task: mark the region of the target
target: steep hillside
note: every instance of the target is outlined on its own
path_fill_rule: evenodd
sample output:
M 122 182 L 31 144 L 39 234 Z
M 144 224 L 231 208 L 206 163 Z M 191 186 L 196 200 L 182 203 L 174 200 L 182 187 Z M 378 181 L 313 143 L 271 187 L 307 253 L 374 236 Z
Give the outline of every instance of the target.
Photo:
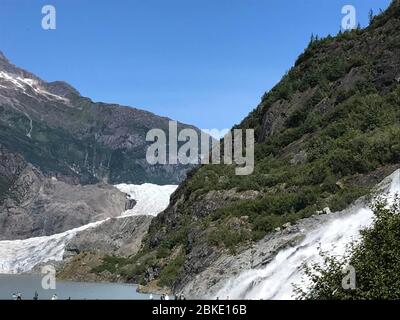
M 153 220 L 144 246 L 138 254 L 122 263 L 113 266 L 113 271 L 135 281 L 152 286 L 167 286 L 178 292 L 194 277 L 213 263 L 222 254 L 234 254 L 251 247 L 253 243 L 275 232 L 279 227 L 309 216 L 328 207 L 333 211 L 342 209 L 358 197 L 368 193 L 369 188 L 399 167 L 400 157 L 400 2 L 395 0 L 385 12 L 375 17 L 369 27 L 342 33 L 319 40 L 314 39 L 292 68 L 272 90 L 264 95 L 260 104 L 238 127 L 256 129 L 255 171 L 251 176 L 234 176 L 234 167 L 219 165 L 206 165 L 193 171 L 172 197 L 172 202 L 168 209 Z
M 89 98 L 83 97 L 76 90 L 66 83 L 60 81 L 47 83 L 34 75 L 11 64 L 0 51 L 0 143 L 11 152 L 20 154 L 29 162 L 38 168 L 45 174 L 68 182 L 85 184 L 106 181 L 112 183 L 138 183 L 149 182 L 162 184 L 179 182 L 183 179 L 188 168 L 181 165 L 159 166 L 150 166 L 145 159 L 146 148 L 148 144 L 145 140 L 146 133 L 151 129 L 158 128 L 168 131 L 168 118 L 157 116 L 149 112 L 119 105 L 93 102 Z

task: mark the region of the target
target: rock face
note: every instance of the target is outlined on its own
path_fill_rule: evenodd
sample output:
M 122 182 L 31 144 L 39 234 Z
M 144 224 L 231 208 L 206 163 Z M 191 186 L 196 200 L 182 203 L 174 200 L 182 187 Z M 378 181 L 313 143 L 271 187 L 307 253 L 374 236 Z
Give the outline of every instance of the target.
M 48 83 L 28 72 L 13 65 L 1 53 L 0 58 L 0 141 L 10 151 L 20 154 L 30 163 L 39 169 L 47 176 L 54 176 L 63 181 L 84 184 L 107 181 L 113 184 L 120 183 L 137 183 L 176 184 L 183 180 L 186 172 L 192 166 L 172 165 L 149 165 L 145 158 L 146 147 L 151 143 L 145 141 L 146 133 L 151 129 L 156 128 L 164 130 L 168 137 L 168 124 L 170 119 L 158 116 L 146 111 L 114 104 L 96 103 L 80 95 L 78 91 L 66 83 L 60 81 Z M 178 123 L 178 129 L 187 128 L 196 128 Z
M 92 229 L 83 231 L 74 236 L 66 246 L 63 260 L 58 266 L 58 278 L 61 279 L 79 281 L 111 281 L 113 282 L 126 281 L 126 279 L 106 271 L 100 272 L 93 272 L 93 269 L 99 267 L 106 256 L 113 256 L 126 257 L 137 253 L 141 247 L 142 241 L 147 233 L 149 225 L 153 217 L 151 216 L 127 216 L 129 217 L 113 218 Z
M 53 178 L 46 178 L 41 171 L 25 161 L 19 156 L 8 152 L 4 148 L 0 148 L 2 160 L 1 170 L 4 183 L 8 188 L 3 192 L 0 203 L 0 240 L 22 239 L 59 233 L 93 222 L 120 215 L 125 209 L 127 202 L 126 195 L 112 186 L 101 183 L 93 185 L 71 185 Z
M 129 217 L 113 218 L 92 229 L 83 231 L 79 233 L 67 244 L 65 257 L 83 252 L 95 252 L 109 255 L 128 256 L 137 253 L 140 248 L 143 238 L 146 234 L 150 223 L 153 218 L 154 217 L 142 215 L 144 216 L 135 216 Z

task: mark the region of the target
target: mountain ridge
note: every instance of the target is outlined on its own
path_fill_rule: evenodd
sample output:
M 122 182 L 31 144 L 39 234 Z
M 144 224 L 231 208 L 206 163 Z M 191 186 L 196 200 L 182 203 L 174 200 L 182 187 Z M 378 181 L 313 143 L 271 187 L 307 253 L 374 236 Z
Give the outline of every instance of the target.
M 153 113 L 135 108 L 114 104 L 95 102 L 88 98 L 81 96 L 75 88 L 63 81 L 46 82 L 38 77 L 10 63 L 3 54 L 0 63 L 0 142 L 11 151 L 22 155 L 49 176 L 53 175 L 70 183 L 95 183 L 99 181 L 138 183 L 148 182 L 159 183 L 179 183 L 192 166 L 173 165 L 169 166 L 149 165 L 145 159 L 145 149 L 150 144 L 145 141 L 146 132 L 156 127 L 168 131 L 168 122 L 172 119 L 157 116 Z M 179 123 L 178 127 L 199 130 L 192 126 Z

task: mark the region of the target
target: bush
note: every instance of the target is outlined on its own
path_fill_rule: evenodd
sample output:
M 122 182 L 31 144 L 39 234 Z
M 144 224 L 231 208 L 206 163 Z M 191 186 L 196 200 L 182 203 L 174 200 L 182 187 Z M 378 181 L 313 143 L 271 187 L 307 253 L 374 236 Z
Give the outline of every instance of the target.
M 166 286 L 167 287 L 171 287 L 174 282 L 177 276 L 177 275 L 181 270 L 185 261 L 185 256 L 183 252 L 179 253 L 177 257 L 167 265 L 161 269 L 161 271 L 158 280 L 158 285 L 162 287 Z

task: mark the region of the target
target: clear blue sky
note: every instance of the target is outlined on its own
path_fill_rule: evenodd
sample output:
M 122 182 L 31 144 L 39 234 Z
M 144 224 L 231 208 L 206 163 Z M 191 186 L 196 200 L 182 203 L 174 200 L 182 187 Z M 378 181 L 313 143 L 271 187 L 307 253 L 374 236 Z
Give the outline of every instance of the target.
M 261 95 L 273 86 L 292 65 L 309 41 L 311 33 L 320 35 L 335 34 L 339 31 L 342 17 L 341 11 L 342 5 L 351 4 L 356 7 L 358 20 L 363 27 L 368 22 L 368 11 L 372 8 L 375 12 L 388 6 L 390 0 L 151 0 L 115 0 L 111 1 L 89 0 L 0 0 L 0 48 L 13 63 L 26 69 L 49 81 L 64 80 L 76 87 L 82 94 L 96 101 L 113 102 L 144 109 L 204 128 L 227 128 L 238 122 L 259 103 Z M 57 12 L 57 29 L 46 31 L 41 28 L 41 7 L 46 4 L 55 5 Z

